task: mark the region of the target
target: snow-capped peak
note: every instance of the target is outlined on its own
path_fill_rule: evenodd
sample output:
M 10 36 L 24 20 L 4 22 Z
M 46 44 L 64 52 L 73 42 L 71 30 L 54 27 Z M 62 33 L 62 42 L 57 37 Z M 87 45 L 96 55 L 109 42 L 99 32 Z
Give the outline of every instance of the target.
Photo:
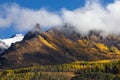
M 5 43 L 6 45 L 11 46 L 12 43 L 18 42 L 23 40 L 24 36 L 23 34 L 17 34 L 12 37 L 7 39 L 0 39 L 0 41 Z

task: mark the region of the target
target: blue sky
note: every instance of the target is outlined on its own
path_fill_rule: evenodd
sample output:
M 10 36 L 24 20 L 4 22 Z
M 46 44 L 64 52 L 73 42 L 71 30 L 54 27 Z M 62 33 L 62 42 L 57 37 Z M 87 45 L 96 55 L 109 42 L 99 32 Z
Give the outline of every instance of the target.
M 20 6 L 25 8 L 36 9 L 44 8 L 50 11 L 59 11 L 63 8 L 65 8 L 69 10 L 73 10 L 77 8 L 82 7 L 85 5 L 85 1 L 87 0 L 0 0 L 0 5 L 5 4 L 16 3 Z M 21 33 L 19 32 L 18 32 L 11 26 L 7 28 L 2 27 L 4 28 L 0 28 L 0 38 L 6 38 L 11 36 L 17 33 Z M 115 0 L 101 0 L 101 2 L 103 5 L 104 6 L 107 4 L 111 3 Z M 21 32 L 24 33 L 26 32 Z

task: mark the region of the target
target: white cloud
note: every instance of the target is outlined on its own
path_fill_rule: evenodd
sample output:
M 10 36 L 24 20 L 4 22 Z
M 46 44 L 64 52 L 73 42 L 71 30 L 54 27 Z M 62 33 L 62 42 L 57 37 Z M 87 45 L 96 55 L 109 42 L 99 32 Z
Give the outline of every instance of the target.
M 14 25 L 15 28 L 20 31 L 28 30 L 32 28 L 36 23 L 40 23 L 42 27 L 43 26 L 45 27 L 52 26 L 50 27 L 60 25 L 64 23 L 68 23 L 76 27 L 77 30 L 82 32 L 86 32 L 92 29 L 98 30 L 102 30 L 106 32 L 109 32 L 120 33 L 120 1 L 118 0 L 114 1 L 114 3 L 109 3 L 108 5 L 104 6 L 102 6 L 99 2 L 93 1 L 88 0 L 85 6 L 81 8 L 77 8 L 77 9 L 70 11 L 72 10 L 62 9 L 57 13 L 48 11 L 45 9 L 34 10 L 32 9 L 20 7 L 20 6 L 16 4 L 8 5 L 1 5 L 0 9 L 3 9 L 1 10 L 0 11 L 0 27 L 8 27 L 12 25 Z
M 120 14 L 119 16 L 120 12 L 120 1 L 116 1 L 113 3 L 109 4 L 105 7 L 104 7 L 97 2 L 87 3 L 85 7 L 76 9 L 77 10 L 71 11 L 67 10 L 63 10 L 63 16 L 65 21 L 66 21 L 77 28 L 77 30 L 85 32 L 91 30 L 91 29 L 95 30 L 93 29 L 98 30 L 102 30 L 108 32 L 120 32 Z
M 2 11 L 0 11 L 1 15 L 0 13 L 0 27 L 8 27 L 12 25 L 19 31 L 23 31 L 28 30 L 35 26 L 36 23 L 40 23 L 40 25 L 45 27 L 59 25 L 63 22 L 62 21 L 60 17 L 60 16 L 53 12 L 50 12 L 44 9 L 35 10 L 27 8 L 23 8 L 16 4 L 8 5 L 4 4 L 6 5 L 2 5 L 0 8 L 4 10 L 4 12 Z

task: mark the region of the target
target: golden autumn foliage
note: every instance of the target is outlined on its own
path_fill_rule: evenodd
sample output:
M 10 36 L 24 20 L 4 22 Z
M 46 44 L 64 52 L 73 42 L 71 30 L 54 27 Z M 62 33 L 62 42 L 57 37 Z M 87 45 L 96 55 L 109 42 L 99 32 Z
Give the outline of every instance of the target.
M 24 68 L 15 69 L 11 70 L 1 70 L 0 73 L 0 80 L 71 80 L 71 78 L 75 77 L 73 76 L 77 76 L 80 74 L 79 73 L 84 74 L 89 73 L 93 73 L 95 72 L 96 74 L 100 72 L 105 73 L 110 73 L 114 75 L 119 74 L 120 72 L 120 60 L 102 60 L 98 61 L 94 61 L 90 62 L 82 61 L 74 62 L 65 64 L 55 65 L 48 65 L 44 66 L 42 65 L 30 67 Z M 111 78 L 112 77 L 109 77 L 107 78 Z M 76 74 L 74 73 L 78 73 L 78 74 Z M 84 80 L 83 78 L 82 80 Z M 110 79 L 112 80 L 114 79 Z M 119 80 L 118 78 L 117 80 Z
M 104 52 L 109 51 L 109 48 L 103 44 L 101 43 L 97 43 L 96 46 L 98 49 Z
M 111 51 L 117 54 L 120 54 L 120 51 L 118 50 L 119 49 L 114 46 L 113 45 L 110 49 Z
M 97 52 L 97 49 L 95 48 L 90 48 L 89 52 L 92 53 Z
M 57 50 L 57 48 L 53 45 L 48 42 L 48 41 L 43 38 L 44 37 L 39 36 L 40 41 L 42 41 L 42 43 L 51 48 L 55 50 Z
M 87 40 L 83 39 L 84 40 L 78 40 L 78 43 L 82 46 L 87 46 L 89 44 Z

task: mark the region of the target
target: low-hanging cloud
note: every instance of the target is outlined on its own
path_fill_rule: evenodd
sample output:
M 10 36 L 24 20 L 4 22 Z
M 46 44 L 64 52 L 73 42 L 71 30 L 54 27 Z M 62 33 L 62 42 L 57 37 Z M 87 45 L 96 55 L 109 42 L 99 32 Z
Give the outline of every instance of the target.
M 90 30 L 102 30 L 106 32 L 116 33 L 120 33 L 120 1 L 118 0 L 114 1 L 114 3 L 109 3 L 108 5 L 104 6 L 100 4 L 100 2 L 89 0 L 88 0 L 85 5 L 84 7 L 73 10 L 61 9 L 60 11 L 56 12 L 49 11 L 43 8 L 38 10 L 35 10 L 27 8 L 20 7 L 19 5 L 15 4 L 7 5 L 9 4 L 1 5 L 0 8 L 0 27 L 8 27 L 12 25 L 18 30 L 21 31 L 23 31 L 31 29 L 36 23 L 40 23 L 41 26 L 46 27 L 50 27 L 62 25 L 62 24 L 67 23 L 71 25 L 75 26 L 75 28 L 79 31 L 84 32 L 88 32 Z

